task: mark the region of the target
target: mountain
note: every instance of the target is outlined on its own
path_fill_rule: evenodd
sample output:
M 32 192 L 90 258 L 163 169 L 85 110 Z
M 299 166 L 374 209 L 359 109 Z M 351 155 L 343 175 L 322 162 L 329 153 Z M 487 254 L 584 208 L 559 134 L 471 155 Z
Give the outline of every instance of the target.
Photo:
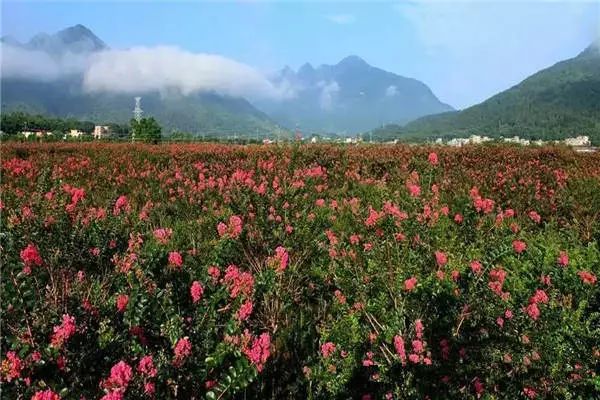
M 277 85 L 285 81 L 295 92 L 295 96 L 285 101 L 264 101 L 256 105 L 281 124 L 290 128 L 297 127 L 304 132 L 330 132 L 351 134 L 367 130 L 385 123 L 392 122 L 404 123 L 422 116 L 452 110 L 452 107 L 441 102 L 424 83 L 417 80 L 400 76 L 372 66 L 357 56 L 348 56 L 335 65 L 321 65 L 317 69 L 307 62 L 295 72 L 287 66 L 272 79 Z
M 126 123 L 131 119 L 134 106 L 133 95 L 127 95 L 104 93 L 89 93 L 83 90 L 83 77 L 81 71 L 52 80 L 2 76 L 0 84 L 2 112 L 21 111 L 40 114 L 89 120 L 99 123 Z M 187 96 L 171 93 L 146 92 L 138 95 L 142 97 L 142 107 L 146 115 L 155 117 L 163 127 L 164 132 L 180 131 L 213 135 L 250 135 L 281 132 L 275 123 L 265 114 L 258 110 L 245 99 L 225 96 L 210 92 L 192 94 Z M 75 54 L 80 58 L 108 48 L 106 44 L 84 25 L 77 25 L 52 34 L 38 34 L 24 45 L 9 37 L 2 38 L 2 44 L 30 51 L 43 52 L 56 59 L 67 57 Z
M 381 139 L 400 138 L 466 137 L 472 134 L 511 137 L 515 135 L 527 138 L 551 140 L 582 135 L 590 136 L 593 143 L 600 143 L 600 42 L 596 41 L 574 58 L 560 62 L 529 77 L 520 83 L 479 104 L 458 112 L 445 113 L 421 118 L 404 126 L 389 126 L 373 131 L 373 136 Z

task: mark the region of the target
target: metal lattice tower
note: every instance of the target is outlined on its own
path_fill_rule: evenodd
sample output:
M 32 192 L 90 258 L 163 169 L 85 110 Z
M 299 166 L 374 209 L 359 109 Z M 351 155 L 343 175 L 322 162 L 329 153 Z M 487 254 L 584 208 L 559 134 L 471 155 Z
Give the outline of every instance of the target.
M 143 111 L 141 107 L 141 97 L 135 97 L 135 107 L 133 111 L 134 118 L 138 123 L 142 119 Z

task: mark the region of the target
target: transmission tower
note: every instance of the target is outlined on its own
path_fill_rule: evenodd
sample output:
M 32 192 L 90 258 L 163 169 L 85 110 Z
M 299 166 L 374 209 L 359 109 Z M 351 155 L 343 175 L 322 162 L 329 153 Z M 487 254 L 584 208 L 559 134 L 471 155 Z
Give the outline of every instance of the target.
M 142 119 L 143 111 L 141 107 L 141 97 L 135 97 L 135 106 L 133 112 L 134 119 L 139 123 Z M 132 130 L 132 142 L 136 141 L 135 140 L 135 130 Z

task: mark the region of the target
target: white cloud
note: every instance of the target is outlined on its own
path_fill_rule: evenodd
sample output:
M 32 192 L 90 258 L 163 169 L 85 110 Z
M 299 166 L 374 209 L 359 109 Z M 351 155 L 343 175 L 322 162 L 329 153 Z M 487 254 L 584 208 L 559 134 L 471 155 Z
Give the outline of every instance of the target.
M 385 95 L 389 97 L 393 97 L 393 96 L 397 95 L 398 91 L 396 86 L 394 85 L 392 85 L 388 87 L 385 92 Z
M 87 64 L 87 60 L 86 56 L 79 54 L 67 53 L 54 57 L 42 51 L 32 51 L 3 43 L 0 46 L 0 57 L 1 73 L 2 77 L 15 78 L 23 78 L 44 81 L 52 81 L 66 75 L 82 73 L 85 69 Z
M 249 66 L 218 55 L 192 53 L 172 47 L 156 47 L 152 48 L 140 47 L 127 50 L 112 50 L 96 53 L 91 56 L 90 66 L 86 71 L 84 77 L 84 88 L 90 91 L 115 91 L 129 93 L 169 90 L 177 90 L 186 95 L 194 92 L 211 91 L 230 96 L 243 97 L 283 98 L 289 96 L 289 87 L 276 87 L 261 73 Z
M 351 24 L 355 22 L 356 21 L 356 17 L 354 15 L 350 14 L 336 14 L 332 15 L 329 15 L 325 17 L 331 22 L 342 25 Z
M 185 95 L 197 92 L 214 92 L 235 97 L 280 99 L 293 96 L 293 90 L 287 81 L 275 85 L 267 77 L 257 70 L 245 64 L 218 55 L 193 53 L 172 47 L 141 47 L 124 50 L 108 50 L 85 55 L 68 53 L 58 57 L 53 57 L 41 51 L 32 51 L 3 44 L 1 50 L 2 77 L 25 78 L 44 81 L 55 80 L 63 76 L 74 73 L 83 74 L 83 89 L 89 92 L 104 92 L 134 94 L 156 91 L 168 93 L 175 91 Z
M 321 92 L 319 100 L 320 102 L 320 107 L 324 110 L 332 110 L 334 100 L 337 93 L 339 92 L 340 88 L 336 81 L 326 82 L 321 80 L 316 86 L 321 88 Z

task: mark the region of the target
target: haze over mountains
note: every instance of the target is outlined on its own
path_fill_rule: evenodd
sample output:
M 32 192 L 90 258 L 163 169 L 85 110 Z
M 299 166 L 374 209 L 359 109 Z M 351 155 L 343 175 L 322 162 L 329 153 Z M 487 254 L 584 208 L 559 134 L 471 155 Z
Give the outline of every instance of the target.
M 198 133 L 253 133 L 258 130 L 271 132 L 280 131 L 279 126 L 306 132 L 353 134 L 390 122 L 404 123 L 421 116 L 452 110 L 450 106 L 440 102 L 426 85 L 414 79 L 403 77 L 371 66 L 357 56 L 347 57 L 335 65 L 323 65 L 315 69 L 307 63 L 297 73 L 287 68 L 269 79 L 261 77 L 249 67 L 214 56 L 192 54 L 169 48 L 153 49 L 112 50 L 88 28 L 79 25 L 51 34 L 39 34 L 23 45 L 12 38 L 3 38 L 2 110 L 7 111 L 21 110 L 31 112 L 104 121 L 125 122 L 130 119 L 134 95 L 143 96 L 142 105 L 147 114 L 155 116 L 168 131 L 177 130 Z M 162 64 L 154 71 L 151 65 L 172 58 L 174 63 L 191 65 L 188 71 L 173 68 L 172 64 Z M 223 71 L 222 83 L 215 84 L 216 77 L 209 75 Z
M 400 76 L 369 65 L 358 56 L 348 56 L 335 65 L 322 65 L 316 68 L 307 62 L 296 72 L 286 66 L 274 79 L 275 82 L 288 81 L 296 91 L 296 95 L 288 99 L 258 103 L 261 108 L 281 124 L 292 127 L 299 126 L 303 131 L 314 132 L 324 131 L 329 132 L 356 133 L 371 129 L 376 126 L 391 122 L 404 123 L 421 116 L 454 110 L 451 106 L 441 102 L 425 84 L 417 80 Z

